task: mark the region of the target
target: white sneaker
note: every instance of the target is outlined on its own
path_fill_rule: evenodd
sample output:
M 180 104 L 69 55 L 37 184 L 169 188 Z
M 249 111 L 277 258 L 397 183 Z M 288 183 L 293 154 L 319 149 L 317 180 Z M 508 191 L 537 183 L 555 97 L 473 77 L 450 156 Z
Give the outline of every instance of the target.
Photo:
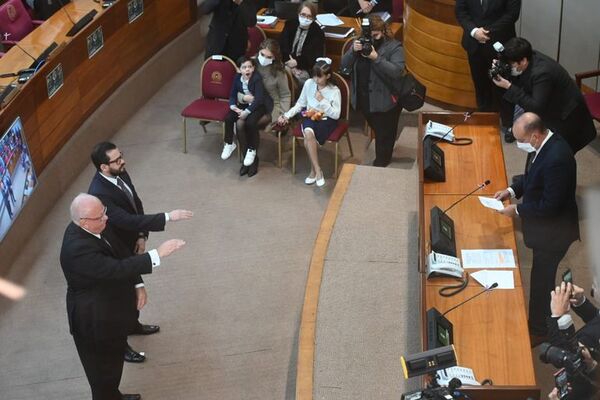
M 228 159 L 234 151 L 235 150 L 237 146 L 235 143 L 229 144 L 225 143 L 222 151 L 221 158 L 224 160 Z
M 243 164 L 244 166 L 248 166 L 252 165 L 255 159 L 256 155 L 256 150 L 248 149 L 244 159 Z

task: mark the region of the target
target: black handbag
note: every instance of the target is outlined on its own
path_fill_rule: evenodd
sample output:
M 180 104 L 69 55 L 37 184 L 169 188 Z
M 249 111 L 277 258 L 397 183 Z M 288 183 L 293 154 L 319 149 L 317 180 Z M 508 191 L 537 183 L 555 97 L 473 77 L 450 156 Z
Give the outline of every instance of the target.
M 405 75 L 399 80 L 393 82 L 393 90 L 398 100 L 398 104 L 408 111 L 413 111 L 422 107 L 425 101 L 426 91 L 426 87 L 417 80 L 410 72 L 406 71 Z

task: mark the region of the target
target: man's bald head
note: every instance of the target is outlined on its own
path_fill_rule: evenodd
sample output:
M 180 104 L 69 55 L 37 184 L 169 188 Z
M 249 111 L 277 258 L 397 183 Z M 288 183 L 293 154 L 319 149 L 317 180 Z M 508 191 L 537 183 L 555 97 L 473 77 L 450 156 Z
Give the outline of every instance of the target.
M 105 207 L 97 197 L 84 193 L 79 193 L 72 202 L 70 208 L 71 219 L 74 223 L 91 232 L 99 235 L 105 228 L 107 219 Z
M 518 141 L 522 143 L 527 142 L 532 142 L 532 138 L 533 136 L 542 138 L 540 140 L 534 141 L 533 146 L 537 148 L 543 141 L 548 132 L 541 118 L 536 114 L 531 112 L 527 112 L 523 114 L 514 122 L 512 130 L 513 134 Z

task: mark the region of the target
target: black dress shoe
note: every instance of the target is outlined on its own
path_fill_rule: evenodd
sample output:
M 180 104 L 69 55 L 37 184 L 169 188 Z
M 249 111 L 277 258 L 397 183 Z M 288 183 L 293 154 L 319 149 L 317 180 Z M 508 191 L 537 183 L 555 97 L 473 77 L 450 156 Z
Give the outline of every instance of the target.
M 248 174 L 247 172 L 248 177 L 251 177 L 257 174 L 258 170 L 259 159 L 257 155 L 254 160 L 253 164 L 248 167 Z
M 124 359 L 126 362 L 135 363 L 141 363 L 145 361 L 146 357 L 132 349 L 128 344 L 124 355 Z
M 501 129 L 504 136 L 504 141 L 507 143 L 511 143 L 515 141 L 516 139 L 513 134 L 511 128 L 506 128 L 504 127 Z
M 249 170 L 250 167 L 242 164 L 241 168 L 240 169 L 240 176 L 244 176 L 244 175 L 248 174 Z
M 134 330 L 132 334 L 133 335 L 148 335 L 153 334 L 159 331 L 160 327 L 157 325 L 150 325 L 138 324 L 138 325 Z
M 122 394 L 121 397 L 122 400 L 141 400 L 142 398 L 140 394 Z

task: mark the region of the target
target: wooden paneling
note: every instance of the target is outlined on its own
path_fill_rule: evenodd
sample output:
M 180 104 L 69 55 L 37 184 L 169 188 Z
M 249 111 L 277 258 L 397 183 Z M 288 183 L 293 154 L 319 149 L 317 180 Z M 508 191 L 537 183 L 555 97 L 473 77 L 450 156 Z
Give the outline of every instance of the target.
M 125 80 L 170 40 L 182 32 L 195 21 L 196 2 L 192 0 L 144 0 L 144 14 L 130 25 L 127 18 L 127 1 L 120 1 L 105 10 L 92 0 L 72 0 L 66 7 L 73 19 L 77 20 L 94 8 L 99 11 L 94 20 L 74 37 L 68 39 L 65 34 L 73 26 L 65 13 L 59 11 L 19 43 L 25 50 L 36 57 L 53 41 L 59 43 L 59 47 L 48 61 L 30 81 L 20 87 L 17 95 L 0 113 L 0 131 L 4 131 L 17 116 L 21 117 L 36 170 L 38 175 L 91 113 Z M 17 47 L 13 47 L 0 61 L 0 72 L 16 71 L 28 67 L 33 60 Z M 46 76 L 58 64 L 62 65 L 64 81 L 63 86 L 50 100 L 47 95 Z M 104 47 L 90 59 L 87 53 L 87 37 L 99 26 L 103 27 Z M 13 79 L 1 79 L 0 84 L 7 86 Z
M 413 0 L 406 3 L 404 19 L 405 23 L 404 36 L 407 68 L 414 74 L 417 79 L 427 87 L 427 97 L 434 100 L 461 107 L 476 108 L 476 103 L 474 89 L 465 52 L 460 43 L 462 35 L 462 28 L 453 21 L 449 21 L 447 17 L 441 17 L 437 9 L 444 9 L 446 13 L 452 8 L 448 4 L 440 5 L 439 1 L 431 0 Z M 427 9 L 426 4 L 431 4 L 433 8 Z M 415 4 L 417 8 L 410 7 Z
M 453 0 L 444 1 L 434 0 L 407 0 L 406 3 L 413 9 L 417 11 L 421 14 L 425 15 L 437 21 L 440 21 L 446 24 L 458 25 L 455 15 L 455 1 Z

